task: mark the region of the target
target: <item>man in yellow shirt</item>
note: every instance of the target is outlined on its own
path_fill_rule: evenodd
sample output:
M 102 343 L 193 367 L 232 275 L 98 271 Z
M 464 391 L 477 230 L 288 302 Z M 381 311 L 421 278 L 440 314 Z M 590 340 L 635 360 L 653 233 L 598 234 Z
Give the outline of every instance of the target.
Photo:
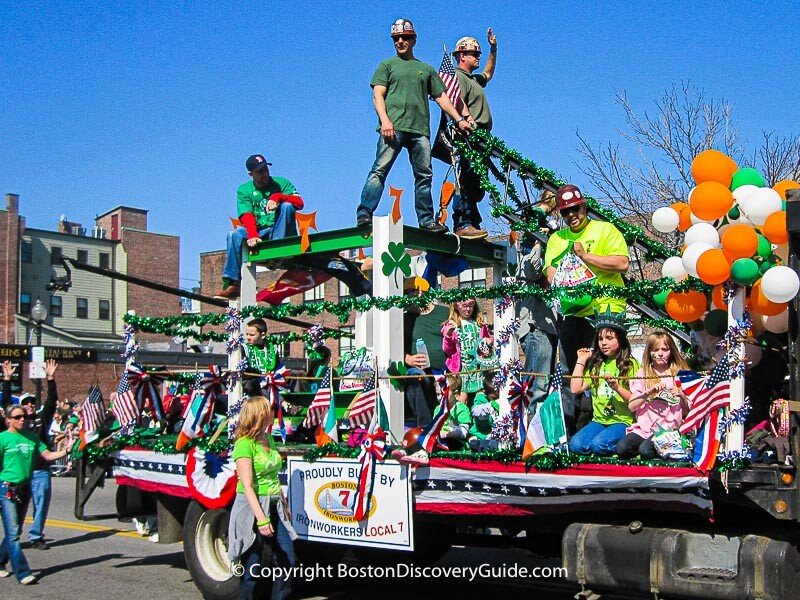
M 553 284 L 562 261 L 569 258 L 577 263 L 571 255 L 578 258 L 592 273 L 596 284 L 624 287 L 623 275 L 629 268 L 629 250 L 621 232 L 611 223 L 593 220 L 588 217 L 586 201 L 580 189 L 576 185 L 566 184 L 556 191 L 556 207 L 567 226 L 551 235 L 547 244 L 544 261 L 544 267 L 549 283 Z M 593 299 L 588 297 L 561 302 L 561 316 L 558 330 L 561 361 L 565 371 L 571 373 L 576 363 L 578 349 L 592 346 L 595 333 L 594 328 L 587 318 L 597 313 L 604 313 L 609 307 L 612 313 L 624 313 L 626 309 L 625 299 L 612 297 L 600 297 Z M 575 399 L 567 387 L 564 396 L 564 412 L 570 428 L 574 428 L 576 413 Z

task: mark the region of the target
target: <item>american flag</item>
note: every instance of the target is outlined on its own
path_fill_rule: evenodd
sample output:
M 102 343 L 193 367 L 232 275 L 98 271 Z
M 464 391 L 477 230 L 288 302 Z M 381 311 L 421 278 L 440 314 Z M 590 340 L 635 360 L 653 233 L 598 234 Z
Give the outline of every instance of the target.
M 441 431 L 450 414 L 449 397 L 449 386 L 447 386 L 447 381 L 444 375 L 437 377 L 437 381 L 440 385 L 442 393 L 438 410 L 434 412 L 434 416 L 430 423 L 423 429 L 418 438 L 418 442 L 427 452 L 431 453 L 436 446 Z
M 127 371 L 123 373 L 118 386 L 116 399 L 114 401 L 112 410 L 121 427 L 127 428 L 138 420 L 139 414 L 138 406 L 128 378 Z
M 680 387 L 689 399 L 689 411 L 679 431 L 685 433 L 697 429 L 712 410 L 727 406 L 730 402 L 729 364 L 725 356 L 715 367 L 709 376 L 705 377 L 691 371 L 679 371 L 678 378 Z
M 548 389 L 548 394 L 552 393 L 555 391 L 561 390 L 563 386 L 563 371 L 561 363 L 557 360 L 556 362 L 555 371 L 551 379 L 550 385 Z
M 373 375 L 366 382 L 363 389 L 353 400 L 348 408 L 347 418 L 355 425 L 359 427 L 367 427 L 374 412 L 377 397 L 376 380 L 377 374 L 373 371 Z
M 320 424 L 321 420 L 326 413 L 329 407 L 332 393 L 331 388 L 331 369 L 329 366 L 325 373 L 313 400 L 308 409 L 303 425 L 304 427 L 309 428 Z
M 462 93 L 459 81 L 453 63 L 449 54 L 445 49 L 439 72 L 441 78 L 446 87 L 446 94 L 458 112 L 460 112 L 463 103 L 462 98 Z
M 96 386 L 92 386 L 84 403 L 82 409 L 82 430 L 87 433 L 97 431 L 105 418 L 106 409 L 101 390 Z

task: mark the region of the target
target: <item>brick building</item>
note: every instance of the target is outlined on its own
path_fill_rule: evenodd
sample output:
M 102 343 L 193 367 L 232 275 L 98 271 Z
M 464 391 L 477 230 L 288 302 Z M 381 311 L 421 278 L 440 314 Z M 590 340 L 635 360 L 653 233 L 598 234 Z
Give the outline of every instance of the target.
M 3 280 L 0 296 L 0 345 L 31 345 L 36 342 L 35 327 L 30 317 L 31 308 L 39 298 L 49 312 L 41 327 L 42 344 L 46 347 L 69 347 L 108 351 L 120 349 L 123 337 L 123 317 L 130 309 L 144 315 L 163 316 L 179 314 L 181 309 L 178 297 L 72 268 L 70 290 L 52 289 L 51 281 L 67 274 L 60 260 L 63 256 L 91 265 L 109 269 L 178 287 L 180 237 L 147 231 L 147 210 L 119 206 L 98 216 L 91 230 L 61 217 L 55 230 L 28 228 L 20 211 L 19 195 L 7 193 L 5 209 L 0 211 L 0 270 Z M 106 367 L 113 369 L 113 365 L 74 365 L 70 370 L 79 381 L 74 385 L 84 393 L 92 379 L 106 380 Z M 170 341 L 161 336 L 143 336 L 137 337 L 147 350 L 174 350 Z M 59 377 L 66 389 L 71 389 L 72 383 L 64 378 Z

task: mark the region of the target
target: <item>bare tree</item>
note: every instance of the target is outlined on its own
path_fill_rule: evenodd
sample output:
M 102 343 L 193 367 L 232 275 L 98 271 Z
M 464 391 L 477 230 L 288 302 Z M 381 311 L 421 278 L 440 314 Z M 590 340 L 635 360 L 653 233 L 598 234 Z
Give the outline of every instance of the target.
M 615 102 L 624 112 L 625 126 L 618 134 L 631 143 L 634 159 L 629 158 L 618 143 L 606 142 L 595 146 L 579 134 L 578 150 L 584 159 L 576 165 L 598 191 L 598 199 L 605 202 L 617 212 L 645 226 L 657 237 L 662 237 L 650 228 L 650 216 L 657 207 L 684 200 L 694 185 L 690 171 L 692 159 L 702 151 L 714 147 L 733 157 L 741 166 L 750 165 L 759 169 L 770 184 L 800 174 L 800 137 L 796 135 L 780 138 L 774 133 L 763 132 L 763 143 L 746 158 L 732 117 L 733 106 L 724 99 L 707 98 L 704 92 L 687 81 L 668 89 L 656 103 L 654 112 L 636 112 L 623 91 L 616 92 Z

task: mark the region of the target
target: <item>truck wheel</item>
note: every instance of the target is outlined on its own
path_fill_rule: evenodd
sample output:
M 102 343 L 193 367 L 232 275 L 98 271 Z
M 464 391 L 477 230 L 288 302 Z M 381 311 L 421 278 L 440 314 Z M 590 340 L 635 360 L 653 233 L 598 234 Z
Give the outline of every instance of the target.
M 239 579 L 231 574 L 227 551 L 227 538 L 230 513 L 228 509 L 208 510 L 195 501 L 191 501 L 187 510 L 184 522 L 184 551 L 187 567 L 196 586 L 207 600 L 232 600 L 238 596 L 239 586 Z

